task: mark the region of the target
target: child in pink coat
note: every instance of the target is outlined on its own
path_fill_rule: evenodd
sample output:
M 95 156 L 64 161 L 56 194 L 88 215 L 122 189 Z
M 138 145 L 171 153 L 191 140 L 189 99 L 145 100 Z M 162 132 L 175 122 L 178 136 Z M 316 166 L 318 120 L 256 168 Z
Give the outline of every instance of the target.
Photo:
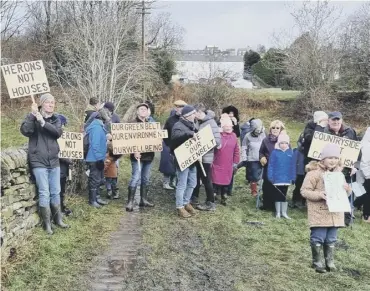
M 226 197 L 228 186 L 232 180 L 233 172 L 240 160 L 240 152 L 236 136 L 233 132 L 233 124 L 230 118 L 227 114 L 222 114 L 220 122 L 222 130 L 221 135 L 221 146 L 215 150 L 215 155 L 214 160 L 212 166 L 212 180 L 215 186 L 216 192 L 218 195 L 221 194 L 221 204 L 226 205 Z

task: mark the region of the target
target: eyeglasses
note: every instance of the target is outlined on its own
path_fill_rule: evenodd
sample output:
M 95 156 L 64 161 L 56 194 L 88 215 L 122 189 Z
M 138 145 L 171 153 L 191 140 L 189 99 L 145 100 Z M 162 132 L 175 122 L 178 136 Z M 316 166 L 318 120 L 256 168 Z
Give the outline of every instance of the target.
M 273 127 L 270 129 L 280 129 L 280 127 Z

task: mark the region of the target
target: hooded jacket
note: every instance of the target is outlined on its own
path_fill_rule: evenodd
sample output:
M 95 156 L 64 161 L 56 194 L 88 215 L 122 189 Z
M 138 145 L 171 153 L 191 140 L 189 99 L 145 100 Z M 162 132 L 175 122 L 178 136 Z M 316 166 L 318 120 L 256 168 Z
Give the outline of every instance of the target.
M 215 114 L 212 110 L 208 110 L 204 119 L 198 121 L 199 123 L 199 130 L 206 127 L 208 125 L 210 125 L 215 139 L 216 145 L 217 148 L 221 145 L 221 139 L 220 130 L 215 120 L 214 121 Z M 214 158 L 214 149 L 212 149 L 202 157 L 202 162 L 205 163 L 210 164 L 213 162 Z
M 296 168 L 294 164 L 293 151 L 289 148 L 284 151 L 280 149 L 274 149 L 271 154 L 268 165 L 268 178 L 271 183 L 275 185 L 290 185 L 296 177 Z
M 21 125 L 20 130 L 23 135 L 29 138 L 28 149 L 28 155 L 29 163 L 31 168 L 55 168 L 60 166 L 58 154 L 59 154 L 59 146 L 57 140 L 62 134 L 63 130 L 62 129 L 61 122 L 57 114 L 53 114 L 50 118 L 44 118 L 46 124 L 42 127 L 33 114 L 28 114 Z
M 323 175 L 326 171 L 323 165 L 319 162 L 315 161 L 311 161 L 306 167 L 307 174 L 304 180 L 303 184 L 301 188 L 301 193 L 303 197 L 307 199 L 307 207 L 309 226 L 312 227 L 344 227 L 344 213 L 342 212 L 334 213 L 336 212 L 329 212 L 329 210 L 326 201 L 320 197 L 320 193 L 325 193 L 325 188 Z M 338 167 L 333 170 L 336 172 L 341 172 L 343 168 Z
M 266 136 L 263 129 L 262 130 L 262 131 L 259 135 L 255 136 L 256 135 L 252 132 L 257 128 L 262 127 L 262 121 L 259 119 L 253 119 L 250 124 L 250 132 L 247 133 L 244 138 L 242 142 L 242 161 L 247 161 L 249 162 L 254 161 L 258 161 L 260 160 L 259 155 L 259 151 L 261 147 L 262 142 Z
M 361 151 L 362 155 L 360 165 L 360 169 L 365 177 L 365 179 L 370 179 L 370 127 L 368 127 L 364 136 L 361 142 Z
M 89 136 L 89 149 L 87 154 L 86 159 L 87 162 L 91 162 L 104 161 L 106 156 L 107 151 L 107 147 L 106 136 L 107 131 L 105 130 L 103 122 L 99 119 L 94 119 L 86 129 L 86 132 Z

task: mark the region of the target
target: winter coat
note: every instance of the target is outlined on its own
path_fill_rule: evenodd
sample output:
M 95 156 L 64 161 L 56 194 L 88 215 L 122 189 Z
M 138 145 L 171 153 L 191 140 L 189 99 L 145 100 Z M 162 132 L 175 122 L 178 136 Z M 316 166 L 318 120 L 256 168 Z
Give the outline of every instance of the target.
M 181 119 L 173 126 L 171 136 L 170 150 L 173 153 L 175 149 L 194 136 L 194 134 L 198 131 L 194 123 L 187 120 L 183 118 L 179 118 Z
M 321 131 L 322 130 L 324 129 L 319 125 L 318 125 L 313 121 L 311 121 L 307 123 L 303 132 L 303 136 L 304 140 L 303 144 L 304 154 L 307 158 L 312 141 L 316 126 L 321 127 Z
M 290 148 L 284 151 L 280 150 L 282 149 L 277 149 L 273 150 L 269 159 L 268 168 L 268 178 L 271 183 L 275 185 L 290 185 L 296 177 L 296 170 L 293 157 L 293 152 Z
M 168 131 L 168 138 L 164 139 L 165 144 L 169 147 L 170 147 L 171 141 L 172 130 L 174 125 L 180 120 L 180 116 L 175 113 L 176 114 L 171 115 L 166 121 L 163 129 Z
M 95 107 L 89 104 L 85 110 L 85 114 L 84 123 L 86 123 L 89 119 L 91 116 L 91 114 L 97 111 Z
M 155 154 L 154 152 L 145 152 L 141 153 L 140 152 L 141 156 L 140 161 L 151 162 L 153 161 Z M 130 123 L 140 123 L 144 122 L 145 121 L 143 121 L 137 117 Z M 132 155 L 131 153 L 130 158 L 133 161 L 137 161 L 133 153 Z M 147 118 L 145 122 L 150 122 Z
M 91 162 L 104 161 L 106 156 L 107 150 L 106 134 L 107 132 L 104 127 L 104 125 L 102 121 L 98 119 L 94 119 L 91 123 L 86 129 L 86 134 L 90 135 L 89 136 L 89 149 L 87 154 L 86 159 L 87 162 Z
M 264 139 L 263 139 L 259 152 L 259 158 L 265 157 L 268 161 L 272 152 L 275 148 L 275 146 L 278 137 L 274 136 L 271 134 L 270 134 Z
M 169 176 L 175 175 L 176 173 L 175 165 L 174 161 L 174 157 L 171 153 L 170 149 L 163 141 L 163 149 L 161 153 L 160 163 L 159 167 L 159 171 L 163 174 Z
M 210 125 L 215 139 L 216 145 L 218 148 L 221 144 L 221 140 L 220 129 L 217 125 L 216 121 L 214 120 L 215 114 L 212 110 L 208 110 L 206 115 L 204 119 L 203 120 L 199 120 L 199 130 L 206 127 L 208 125 Z M 210 164 L 213 162 L 214 158 L 214 149 L 212 149 L 202 157 L 202 162 L 205 163 Z
M 117 164 L 116 163 L 116 159 L 113 157 L 108 153 L 107 152 L 106 157 L 104 163 L 104 177 L 109 178 L 117 178 L 118 172 Z
M 259 127 L 262 126 L 262 122 L 259 120 L 254 120 L 251 124 L 251 132 L 250 132 L 246 134 L 242 143 L 242 160 L 245 161 L 251 162 L 252 161 L 258 161 L 260 160 L 259 156 L 259 152 L 261 147 L 262 142 L 266 137 L 265 133 L 263 132 L 256 136 L 254 135 L 253 130 L 254 130 Z
M 69 174 L 69 167 L 72 163 L 72 161 L 71 159 L 67 159 L 61 158 L 60 160 L 59 158 L 60 166 L 60 178 L 68 178 Z
M 59 146 L 57 140 L 62 134 L 63 131 L 60 120 L 57 114 L 53 114 L 50 118 L 44 118 L 45 124 L 43 128 L 33 114 L 28 114 L 24 121 L 22 122 L 20 130 L 23 135 L 29 138 L 28 149 L 28 159 L 31 168 L 55 168 L 60 166 L 58 154 L 59 152 Z
M 294 164 L 296 168 L 296 175 L 304 176 L 305 174 L 305 168 L 304 159 L 305 157 L 303 153 L 297 148 L 296 147 L 293 151 L 293 154 Z
M 111 119 L 111 123 L 120 123 L 120 118 L 116 113 L 112 113 Z
M 230 114 L 228 113 L 233 112 L 234 114 L 234 116 L 237 121 L 236 124 L 233 120 L 233 132 L 237 135 L 235 136 L 240 137 L 239 117 L 239 112 L 237 108 L 231 105 L 232 106 L 228 106 L 224 108 L 223 107 L 222 113 L 225 113 Z
M 216 149 L 211 171 L 212 173 L 212 183 L 219 185 L 230 185 L 233 175 L 233 165 L 239 163 L 240 159 L 240 152 L 237 140 L 235 133 L 231 133 L 221 132 L 221 145 L 222 145 L 220 149 Z
M 361 151 L 362 155 L 360 165 L 360 169 L 366 179 L 370 179 L 370 127 L 368 127 L 364 136 L 361 142 Z
M 251 128 L 251 121 L 255 119 L 253 118 L 248 121 L 244 123 L 240 126 L 240 143 L 242 144 L 243 141 L 245 136 L 246 136 L 246 134 L 252 131 Z
M 303 197 L 307 199 L 307 203 L 308 221 L 310 227 L 344 227 L 344 213 L 342 212 L 334 213 L 329 211 L 326 201 L 322 199 L 319 195 L 321 193 L 325 193 L 325 189 L 324 180 L 323 176 L 325 172 L 324 166 L 319 162 L 315 161 L 311 161 L 306 167 L 307 173 L 301 188 L 301 193 Z M 333 171 L 341 172 L 342 168 L 338 167 Z

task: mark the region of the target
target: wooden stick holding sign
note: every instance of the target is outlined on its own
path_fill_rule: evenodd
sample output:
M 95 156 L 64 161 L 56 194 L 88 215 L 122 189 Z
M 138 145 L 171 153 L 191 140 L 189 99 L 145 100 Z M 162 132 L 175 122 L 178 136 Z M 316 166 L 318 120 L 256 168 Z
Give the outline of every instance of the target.
M 201 167 L 204 177 L 207 177 L 205 170 L 203 166 L 202 159 L 199 159 L 200 169 Z

